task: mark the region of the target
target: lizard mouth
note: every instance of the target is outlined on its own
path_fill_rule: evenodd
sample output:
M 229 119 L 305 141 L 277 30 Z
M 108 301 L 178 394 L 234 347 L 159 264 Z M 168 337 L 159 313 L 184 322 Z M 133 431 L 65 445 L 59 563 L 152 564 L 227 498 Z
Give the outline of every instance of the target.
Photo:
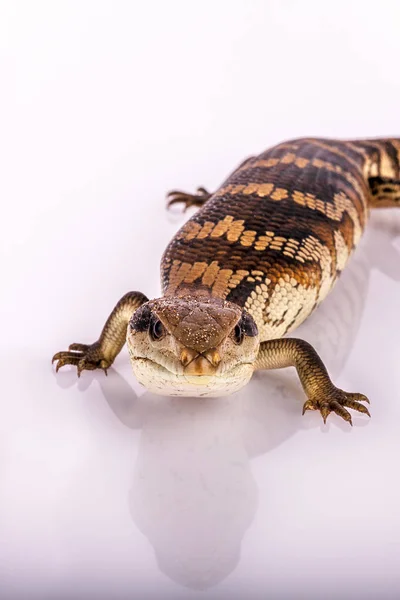
M 227 371 L 218 373 L 194 374 L 190 373 L 186 374 L 183 369 L 180 373 L 175 372 L 167 367 L 147 358 L 131 356 L 131 362 L 134 373 L 138 381 L 151 392 L 162 395 L 179 396 L 221 396 L 228 395 L 238 390 L 248 382 L 253 372 L 253 365 L 249 363 L 243 363 L 235 366 Z
M 198 373 L 195 375 L 186 373 L 184 369 L 180 372 L 177 372 L 153 360 L 148 358 L 138 357 L 133 357 L 132 360 L 133 361 L 146 364 L 152 369 L 156 372 L 164 372 L 170 376 L 182 378 L 188 381 L 199 381 L 199 384 L 205 385 L 206 381 L 213 377 L 218 377 L 219 375 L 215 372 L 211 374 L 209 373 Z

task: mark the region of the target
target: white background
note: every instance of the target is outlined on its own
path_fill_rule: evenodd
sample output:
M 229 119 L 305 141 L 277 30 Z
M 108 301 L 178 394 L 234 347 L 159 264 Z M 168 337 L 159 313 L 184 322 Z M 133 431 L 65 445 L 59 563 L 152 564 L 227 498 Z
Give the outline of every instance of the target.
M 192 190 L 199 184 L 214 189 L 242 159 L 286 138 L 315 135 L 336 137 L 399 136 L 400 78 L 400 4 L 394 1 L 220 1 L 84 2 L 3 0 L 0 4 L 1 393 L 0 414 L 0 597 L 10 599 L 198 599 L 391 599 L 400 598 L 400 395 L 399 391 L 400 213 L 391 210 L 374 216 L 358 250 L 334 292 L 298 333 L 317 346 L 336 383 L 345 389 L 363 392 L 371 398 L 372 419 L 355 415 L 353 429 L 333 415 L 325 427 L 317 413 L 300 414 L 304 397 L 294 372 L 259 373 L 243 391 L 227 400 L 173 400 L 145 394 L 131 374 L 127 352 L 123 351 L 106 379 L 103 373 L 84 373 L 79 383 L 74 370 L 66 368 L 56 376 L 49 359 L 72 342 L 93 342 L 115 302 L 128 290 L 139 289 L 151 298 L 159 295 L 159 262 L 163 249 L 183 221 L 164 212 L 164 192 L 175 187 Z

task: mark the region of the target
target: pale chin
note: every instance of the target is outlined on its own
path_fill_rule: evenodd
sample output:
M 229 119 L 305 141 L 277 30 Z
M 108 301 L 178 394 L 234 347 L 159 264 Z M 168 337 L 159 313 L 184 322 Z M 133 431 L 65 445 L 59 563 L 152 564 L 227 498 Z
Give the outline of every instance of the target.
M 180 374 L 175 374 L 161 366 L 149 360 L 140 358 L 131 359 L 133 371 L 138 381 L 151 392 L 159 395 L 168 396 L 207 397 L 220 397 L 229 395 L 236 392 L 246 385 L 251 378 L 254 369 L 252 364 L 245 364 L 239 365 L 227 373 L 220 376 L 196 376 Z

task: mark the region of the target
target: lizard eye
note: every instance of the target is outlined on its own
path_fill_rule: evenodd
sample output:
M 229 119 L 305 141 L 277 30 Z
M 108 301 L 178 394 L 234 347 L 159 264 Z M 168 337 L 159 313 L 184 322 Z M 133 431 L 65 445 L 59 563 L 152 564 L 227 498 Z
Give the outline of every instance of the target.
M 234 339 L 237 344 L 241 344 L 245 336 L 254 337 L 258 335 L 258 331 L 257 326 L 253 318 L 246 312 L 244 312 L 240 321 L 235 327 L 234 332 Z
M 155 320 L 150 323 L 150 330 L 149 328 L 150 335 L 153 340 L 157 340 L 161 339 L 164 335 L 165 333 L 165 329 L 161 321 L 159 320 Z
M 244 336 L 244 332 L 242 328 L 240 323 L 236 325 L 234 331 L 234 336 L 235 342 L 239 345 L 243 342 Z
M 249 313 L 245 312 L 244 312 L 241 319 L 240 324 L 245 335 L 246 335 L 250 337 L 254 337 L 258 335 L 258 329 L 256 324 L 253 318 Z

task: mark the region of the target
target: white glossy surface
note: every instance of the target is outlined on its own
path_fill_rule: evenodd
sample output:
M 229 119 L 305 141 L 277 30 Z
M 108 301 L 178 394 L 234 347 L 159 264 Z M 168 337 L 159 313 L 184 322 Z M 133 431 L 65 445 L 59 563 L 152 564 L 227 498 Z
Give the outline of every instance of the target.
M 345 389 L 364 392 L 372 399 L 372 420 L 356 415 L 352 429 L 333 415 L 325 427 L 317 414 L 300 415 L 304 397 L 294 372 L 258 373 L 242 392 L 225 400 L 161 399 L 144 392 L 132 377 L 126 351 L 121 354 L 107 378 L 101 373 L 85 373 L 78 382 L 74 370 L 52 371 L 50 357 L 73 341 L 92 342 L 117 299 L 129 289 L 140 289 L 151 297 L 158 294 L 158 263 L 164 247 L 182 221 L 164 214 L 163 197 L 173 186 L 191 190 L 201 184 L 214 188 L 243 157 L 288 137 L 310 134 L 332 136 L 398 135 L 399 77 L 399 6 L 395 3 L 336 2 L 334 9 L 317 2 L 122 3 L 16 2 L 2 2 L 0 25 L 2 95 L 0 99 L 2 229 L 0 483 L 0 597 L 10 599 L 246 598 L 301 599 L 394 599 L 400 596 L 400 499 L 399 466 L 400 441 L 399 344 L 400 266 L 400 211 L 375 215 L 357 253 L 331 296 L 297 333 L 317 346 L 336 383 Z

